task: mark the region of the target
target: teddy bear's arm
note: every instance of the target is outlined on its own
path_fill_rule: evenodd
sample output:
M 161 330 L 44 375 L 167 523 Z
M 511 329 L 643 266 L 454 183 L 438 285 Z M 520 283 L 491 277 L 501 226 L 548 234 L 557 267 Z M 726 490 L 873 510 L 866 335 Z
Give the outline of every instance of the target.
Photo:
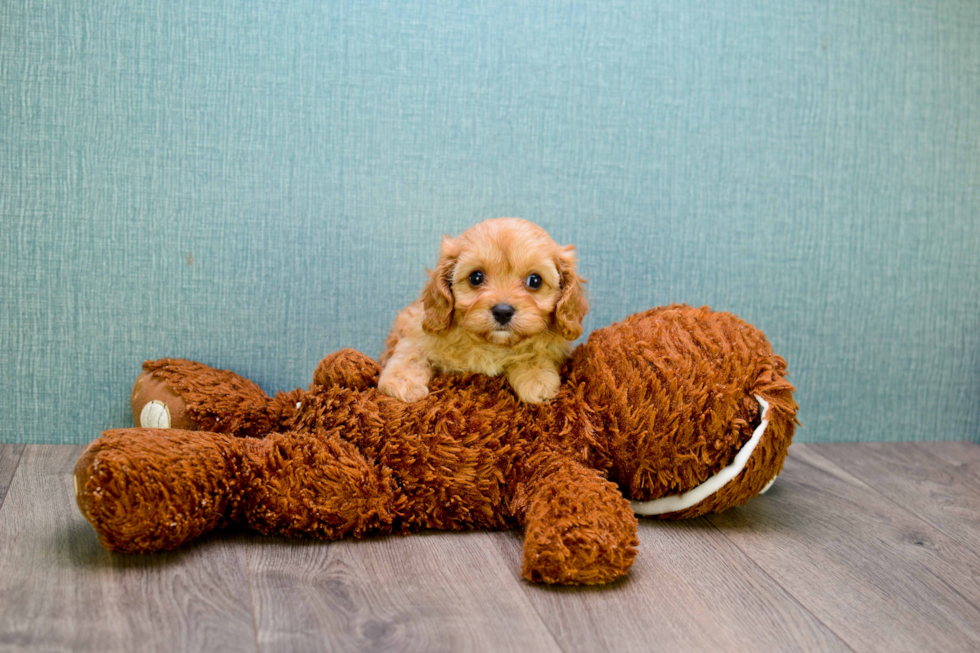
M 530 581 L 567 584 L 597 584 L 611 581 L 626 574 L 636 555 L 638 521 L 617 486 L 601 476 L 599 472 L 571 459 L 551 454 L 551 460 L 537 461 L 538 472 L 524 487 L 516 502 L 524 527 L 524 552 L 522 576 Z

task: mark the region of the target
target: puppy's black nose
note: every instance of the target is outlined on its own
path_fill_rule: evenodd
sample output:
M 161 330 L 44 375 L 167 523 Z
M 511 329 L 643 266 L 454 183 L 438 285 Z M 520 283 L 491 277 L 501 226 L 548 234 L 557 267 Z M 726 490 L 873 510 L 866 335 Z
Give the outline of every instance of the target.
M 491 311 L 495 320 L 502 326 L 507 324 L 511 319 L 515 313 L 515 309 L 511 305 L 505 304 L 498 304 L 493 307 Z

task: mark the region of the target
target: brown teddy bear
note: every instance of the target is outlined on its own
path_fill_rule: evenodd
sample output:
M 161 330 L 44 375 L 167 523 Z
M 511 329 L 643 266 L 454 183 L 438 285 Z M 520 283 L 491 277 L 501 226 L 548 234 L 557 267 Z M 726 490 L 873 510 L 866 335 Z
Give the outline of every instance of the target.
M 378 365 L 353 349 L 331 354 L 318 365 L 311 388 L 268 397 L 257 385 L 233 373 L 184 360 L 167 359 L 146 363 L 132 394 L 137 424 L 170 427 L 109 430 L 86 448 L 75 469 L 77 503 L 107 549 L 123 552 L 149 552 L 173 548 L 224 524 L 238 523 L 270 535 L 332 539 L 432 529 L 524 529 L 523 577 L 535 582 L 596 584 L 626 575 L 637 551 L 637 514 L 681 519 L 740 505 L 766 488 L 781 469 L 794 430 L 796 408 L 783 359 L 774 354 L 763 333 L 730 314 L 680 305 L 643 312 L 592 333 L 563 367 L 561 392 L 549 404 L 519 402 L 503 379 L 471 374 L 437 376 L 426 399 L 407 404 L 377 392 Z

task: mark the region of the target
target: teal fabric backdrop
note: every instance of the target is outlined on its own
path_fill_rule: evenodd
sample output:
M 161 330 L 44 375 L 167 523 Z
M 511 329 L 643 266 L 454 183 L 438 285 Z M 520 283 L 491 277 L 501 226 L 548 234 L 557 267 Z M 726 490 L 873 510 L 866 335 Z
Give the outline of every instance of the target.
M 788 361 L 801 407 L 799 441 L 980 439 L 980 4 L 975 0 L 728 0 L 483 2 L 202 0 L 189 3 L 21 0 L 0 4 L 0 440 L 7 442 L 87 442 L 105 428 L 131 425 L 127 394 L 144 358 L 183 356 L 244 373 L 268 391 L 306 386 L 322 355 L 347 345 L 377 355 L 396 310 L 414 298 L 435 258 L 439 238 L 488 217 L 515 215 L 537 221 L 562 242 L 577 243 L 593 298 L 588 330 L 656 305 L 680 301 L 732 311 L 763 329 Z

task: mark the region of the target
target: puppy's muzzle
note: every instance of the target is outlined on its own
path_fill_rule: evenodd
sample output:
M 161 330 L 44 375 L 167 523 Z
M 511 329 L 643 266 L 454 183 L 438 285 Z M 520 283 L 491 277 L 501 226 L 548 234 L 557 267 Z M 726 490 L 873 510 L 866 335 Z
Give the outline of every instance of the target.
M 516 311 L 512 305 L 500 303 L 494 306 L 491 310 L 491 312 L 495 320 L 499 325 L 504 326 L 509 323 Z

